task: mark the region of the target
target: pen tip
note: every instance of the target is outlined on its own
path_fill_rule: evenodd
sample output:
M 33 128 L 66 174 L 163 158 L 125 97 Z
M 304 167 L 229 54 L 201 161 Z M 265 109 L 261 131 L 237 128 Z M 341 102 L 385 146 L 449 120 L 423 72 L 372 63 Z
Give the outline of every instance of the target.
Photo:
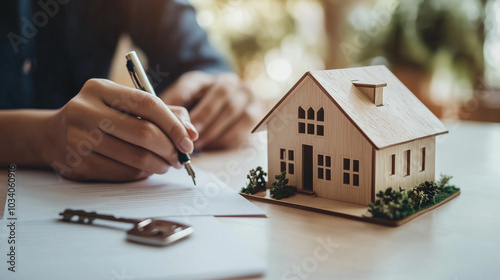
M 196 184 L 195 177 L 196 177 L 194 172 L 189 161 L 184 164 L 189 176 L 191 176 L 192 179 L 195 186 L 196 186 Z

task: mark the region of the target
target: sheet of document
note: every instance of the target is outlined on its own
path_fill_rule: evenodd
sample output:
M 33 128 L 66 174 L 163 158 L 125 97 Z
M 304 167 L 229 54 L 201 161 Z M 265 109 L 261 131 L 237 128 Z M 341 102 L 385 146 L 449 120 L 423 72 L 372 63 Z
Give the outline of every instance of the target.
M 70 279 L 74 280 L 101 279 L 111 280 L 168 279 L 214 279 L 249 276 L 263 274 L 265 267 L 264 262 L 254 257 L 249 251 L 244 242 L 237 242 L 226 232 L 215 218 L 206 216 L 190 217 L 190 223 L 194 228 L 194 233 L 185 239 L 165 247 L 152 247 L 126 241 L 126 230 L 131 228 L 131 225 L 96 220 L 94 225 L 85 225 L 54 220 L 25 221 L 20 219 L 15 222 L 15 244 L 8 244 L 10 231 L 7 220 L 0 221 L 0 251 L 2 255 L 0 265 L 0 279 Z M 182 217 L 168 219 L 183 222 Z M 14 251 L 9 247 L 14 246 Z
M 231 189 L 212 174 L 198 168 L 196 170 L 197 187 L 193 185 L 191 179 L 183 169 L 177 170 L 172 168 L 164 175 L 154 175 L 144 180 L 127 183 L 81 183 L 59 178 L 52 172 L 44 171 L 18 169 L 16 173 L 17 178 L 15 195 L 16 203 L 15 216 L 24 220 L 54 219 L 58 217 L 58 213 L 67 208 L 94 211 L 123 217 L 138 218 L 173 216 L 181 216 L 187 219 L 192 216 L 208 215 L 213 216 L 261 216 L 266 215 L 263 211 Z M 7 212 L 3 219 L 9 216 Z

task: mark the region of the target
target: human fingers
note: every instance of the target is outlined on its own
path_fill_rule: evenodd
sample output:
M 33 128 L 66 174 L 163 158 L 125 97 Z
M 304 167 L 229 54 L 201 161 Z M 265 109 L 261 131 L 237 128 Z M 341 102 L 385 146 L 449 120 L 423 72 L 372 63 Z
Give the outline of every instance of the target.
M 123 182 L 143 179 L 149 177 L 151 173 L 143 171 L 106 157 L 97 153 L 87 155 L 84 161 L 74 167 L 68 172 L 62 173 L 63 177 L 75 180 L 84 181 L 102 181 Z
M 230 127 L 221 135 L 217 138 L 210 142 L 204 143 L 202 147 L 195 141 L 195 149 L 216 149 L 233 148 L 238 146 L 245 142 L 250 136 L 252 130 L 261 118 L 263 114 L 263 105 L 259 102 L 253 102 L 252 104 L 245 108 L 244 112 L 236 122 Z
M 132 146 L 136 146 L 140 148 L 145 149 L 157 155 L 166 161 L 166 163 L 177 168 L 181 168 L 182 166 L 178 159 L 178 156 L 176 148 L 167 136 L 157 125 L 150 121 L 144 119 L 140 119 L 131 115 L 123 113 L 113 109 L 106 111 L 103 109 L 101 115 L 100 113 L 92 117 L 96 119 L 94 122 L 99 124 L 99 128 L 106 133 L 123 141 Z M 125 156 L 129 157 L 133 157 L 135 156 L 131 153 L 135 151 L 132 148 L 128 153 L 126 148 L 122 148 L 124 152 L 126 152 Z
M 214 80 L 214 76 L 201 71 L 190 71 L 180 76 L 175 83 L 166 90 L 159 95 L 164 102 L 169 105 L 180 106 L 190 108 L 195 104 L 208 87 L 212 84 Z
M 207 128 L 218 116 L 222 110 L 226 105 L 229 92 L 226 88 L 219 85 L 213 85 L 202 98 L 196 106 L 192 109 L 190 113 L 191 119 L 199 134 L 203 134 Z
M 189 114 L 188 110 L 184 107 L 178 106 L 170 106 L 171 105 L 168 106 L 171 110 L 177 117 L 179 119 L 186 129 L 192 141 L 193 140 L 194 141 L 198 139 L 199 135 L 196 129 L 192 123 L 191 123 Z
M 154 153 L 144 148 L 131 144 L 113 136 L 103 133 L 98 145 L 95 146 L 94 151 L 108 158 L 145 172 L 150 173 L 162 174 L 168 171 L 168 170 L 171 165 L 165 160 Z
M 233 94 L 232 89 L 239 85 L 240 81 L 237 75 L 230 73 L 216 75 L 216 80 L 210 87 L 207 92 L 190 112 L 191 119 L 200 134 L 203 135 L 204 131 L 210 126 L 218 116 L 231 98 Z
M 193 143 L 188 134 L 184 126 L 160 98 L 143 91 L 119 85 L 108 80 L 101 80 L 91 79 L 86 84 L 86 90 L 100 99 L 104 103 L 110 107 L 123 111 L 134 116 L 138 116 L 150 122 L 139 125 L 135 122 L 136 126 L 143 134 L 138 136 L 138 141 L 143 143 L 151 139 L 150 136 L 156 136 L 152 124 L 158 127 L 171 141 L 181 152 L 190 153 L 193 151 Z
M 250 96 L 251 94 L 248 88 L 242 86 L 229 88 L 228 90 L 232 92 L 231 96 L 227 99 L 225 106 L 221 110 L 219 114 L 200 137 L 196 144 L 202 148 L 206 144 L 211 143 L 215 140 L 222 136 L 230 128 L 236 123 L 237 123 L 244 113 L 246 108 L 249 104 Z

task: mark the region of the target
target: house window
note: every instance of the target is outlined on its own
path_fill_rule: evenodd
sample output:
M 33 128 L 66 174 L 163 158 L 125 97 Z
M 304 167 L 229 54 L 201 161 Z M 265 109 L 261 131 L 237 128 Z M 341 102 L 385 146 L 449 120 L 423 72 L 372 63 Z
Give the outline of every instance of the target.
M 298 110 L 298 118 L 301 119 L 305 119 L 305 110 L 301 107 L 299 107 Z
M 324 126 L 322 125 L 317 125 L 317 135 L 320 136 L 324 136 Z
M 299 106 L 298 109 L 298 134 L 305 134 L 321 136 L 325 136 L 324 115 L 324 110 L 322 107 L 316 112 L 311 106 L 307 111 L 307 120 L 306 117 L 306 112 L 303 108 Z M 316 121 L 315 119 L 316 116 Z
M 318 175 L 318 179 L 323 179 L 329 181 L 333 180 L 332 179 L 332 173 L 331 171 L 332 167 L 331 160 L 331 156 L 320 154 L 318 154 L 317 157 Z
M 305 123 L 301 122 L 299 122 L 298 125 L 299 125 L 298 128 L 299 133 L 304 134 L 305 134 Z
M 301 107 L 299 107 L 298 110 L 298 118 L 301 119 L 305 119 L 305 110 Z M 298 125 L 298 132 L 304 134 L 305 132 L 305 123 L 303 122 L 299 122 Z
M 350 177 L 349 173 L 345 172 L 343 174 L 343 183 L 347 185 L 351 184 L 350 183 Z
M 317 122 L 324 122 L 324 110 L 322 106 L 317 112 Z M 324 136 L 324 125 L 322 124 L 317 124 L 316 127 L 316 134 L 319 136 Z
M 307 133 L 313 135 L 314 135 L 314 124 L 312 124 L 308 123 L 307 126 Z
M 294 150 L 292 150 L 280 149 L 280 172 L 287 171 L 287 166 L 288 168 L 288 174 L 294 175 Z
M 426 157 L 426 149 L 424 146 L 421 150 L 421 171 L 425 171 Z
M 343 183 L 346 185 L 351 185 L 358 187 L 360 186 L 359 179 L 360 165 L 359 160 L 352 160 L 352 166 L 351 163 L 351 159 L 347 158 L 343 158 Z
M 391 157 L 391 174 L 389 175 L 395 175 L 395 154 L 392 154 Z
M 350 159 L 346 158 L 344 158 L 343 163 L 343 169 L 349 171 L 350 169 Z
M 307 112 L 307 119 L 310 120 L 314 120 L 314 116 L 315 114 L 314 109 L 313 109 L 310 107 Z
M 411 161 L 411 152 L 410 150 L 406 150 L 404 153 L 405 160 L 404 161 L 405 165 L 404 168 L 405 172 L 405 176 L 409 176 L 410 175 Z
M 324 120 L 324 110 L 322 107 L 318 110 L 317 115 L 317 120 L 323 122 Z

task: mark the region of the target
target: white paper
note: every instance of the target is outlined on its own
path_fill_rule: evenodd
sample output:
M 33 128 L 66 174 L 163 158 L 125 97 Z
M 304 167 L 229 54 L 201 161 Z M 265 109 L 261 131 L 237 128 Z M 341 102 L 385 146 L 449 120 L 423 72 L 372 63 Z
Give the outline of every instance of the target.
M 183 169 L 177 170 L 172 168 L 168 173 L 161 175 L 154 175 L 144 180 L 128 183 L 82 183 L 58 179 L 53 173 L 33 170 L 17 170 L 16 205 L 16 217 L 25 220 L 53 219 L 58 217 L 58 213 L 68 208 L 77 210 L 96 211 L 117 216 L 142 219 L 151 217 L 180 216 L 186 217 L 203 215 L 226 216 L 259 216 L 266 215 L 263 211 L 228 187 L 212 174 L 197 168 L 196 172 L 197 186 L 194 186 L 190 178 Z
M 9 229 L 7 220 L 1 221 L 0 236 L 0 246 L 2 254 L 0 265 L 0 279 L 70 279 L 74 280 L 101 279 L 111 280 L 140 279 L 214 279 L 250 276 L 264 273 L 265 264 L 248 253 L 248 249 L 237 242 L 222 229 L 220 224 L 214 217 L 190 217 L 191 224 L 194 228 L 194 232 L 190 237 L 165 247 L 151 247 L 126 241 L 126 230 L 132 226 L 125 224 L 95 221 L 95 225 L 85 225 L 54 220 L 29 221 L 17 220 L 15 231 L 15 273 L 7 269 L 12 265 L 7 262 L 10 248 L 8 242 Z M 168 218 L 181 222 L 183 218 Z

